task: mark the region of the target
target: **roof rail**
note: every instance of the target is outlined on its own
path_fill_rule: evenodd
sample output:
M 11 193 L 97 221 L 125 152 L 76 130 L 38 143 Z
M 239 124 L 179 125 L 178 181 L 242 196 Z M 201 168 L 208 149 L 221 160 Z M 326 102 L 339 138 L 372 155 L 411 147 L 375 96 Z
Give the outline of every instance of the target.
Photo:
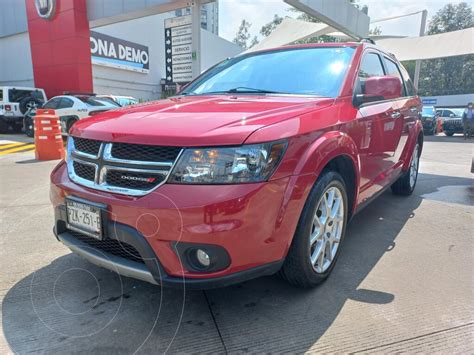
M 360 40 L 362 41 L 360 42 L 365 43 L 370 43 L 375 45 L 375 41 L 370 38 L 365 38 Z

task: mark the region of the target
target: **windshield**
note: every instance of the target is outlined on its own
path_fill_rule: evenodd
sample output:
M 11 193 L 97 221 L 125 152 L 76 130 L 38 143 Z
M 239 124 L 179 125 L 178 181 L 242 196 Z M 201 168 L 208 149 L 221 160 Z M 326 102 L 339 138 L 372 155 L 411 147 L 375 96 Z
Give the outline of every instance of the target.
M 433 107 L 423 107 L 422 111 L 422 115 L 425 116 L 431 116 L 435 115 L 435 112 Z
M 212 68 L 180 93 L 186 95 L 223 94 L 229 93 L 280 94 L 313 95 L 327 97 L 334 97 L 338 96 L 342 83 L 354 52 L 354 47 L 317 47 L 315 48 L 298 48 L 251 54 L 240 56 L 223 62 Z

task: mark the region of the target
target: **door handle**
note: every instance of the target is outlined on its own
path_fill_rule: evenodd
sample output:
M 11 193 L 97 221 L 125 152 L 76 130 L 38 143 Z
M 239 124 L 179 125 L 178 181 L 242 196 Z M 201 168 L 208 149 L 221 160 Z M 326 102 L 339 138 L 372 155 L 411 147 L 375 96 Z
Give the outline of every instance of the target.
M 413 113 L 418 113 L 418 108 L 415 106 L 414 106 L 410 108 L 410 111 Z
M 398 111 L 395 111 L 391 113 L 390 116 L 391 118 L 396 119 L 400 117 L 401 115 L 402 114 Z

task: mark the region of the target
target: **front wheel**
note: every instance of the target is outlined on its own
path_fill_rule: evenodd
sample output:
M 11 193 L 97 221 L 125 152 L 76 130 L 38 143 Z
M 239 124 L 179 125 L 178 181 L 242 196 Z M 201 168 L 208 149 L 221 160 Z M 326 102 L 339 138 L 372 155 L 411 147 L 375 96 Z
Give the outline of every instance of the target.
M 454 135 L 454 132 L 445 131 L 445 133 L 444 131 L 445 135 L 450 137 Z
M 345 183 L 342 177 L 337 172 L 325 171 L 321 175 L 313 187 L 304 206 L 291 246 L 280 273 L 285 280 L 298 287 L 311 288 L 323 282 L 329 275 L 334 267 L 344 239 L 348 212 L 348 203 Z
M 411 159 L 410 166 L 409 170 L 402 175 L 391 187 L 393 193 L 397 195 L 402 195 L 407 196 L 412 194 L 416 185 L 418 174 L 419 163 L 420 155 L 420 147 L 418 142 L 413 151 Z

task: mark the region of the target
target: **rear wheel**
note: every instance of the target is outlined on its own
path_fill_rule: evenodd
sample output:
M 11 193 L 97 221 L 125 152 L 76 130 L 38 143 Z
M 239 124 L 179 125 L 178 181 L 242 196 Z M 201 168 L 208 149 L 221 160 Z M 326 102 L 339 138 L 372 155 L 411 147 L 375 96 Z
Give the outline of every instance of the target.
M 298 226 L 291 246 L 280 273 L 283 278 L 295 286 L 306 288 L 311 288 L 321 283 L 328 277 L 335 265 L 344 238 L 347 220 L 348 210 L 346 187 L 343 179 L 337 172 L 325 171 L 320 176 L 311 191 L 302 212 Z
M 26 117 L 25 120 L 24 124 L 25 134 L 29 137 L 34 137 L 34 127 L 33 118 L 31 117 Z
M 446 132 L 444 132 L 446 136 L 450 136 L 450 137 L 454 135 L 454 132 L 444 131 Z
M 0 117 L 0 133 L 7 133 L 9 129 L 9 124 L 5 121 L 3 117 Z
M 416 185 L 418 174 L 419 163 L 420 153 L 420 147 L 418 142 L 413 151 L 409 170 L 402 175 L 391 187 L 393 193 L 397 195 L 402 195 L 407 196 L 412 194 Z

